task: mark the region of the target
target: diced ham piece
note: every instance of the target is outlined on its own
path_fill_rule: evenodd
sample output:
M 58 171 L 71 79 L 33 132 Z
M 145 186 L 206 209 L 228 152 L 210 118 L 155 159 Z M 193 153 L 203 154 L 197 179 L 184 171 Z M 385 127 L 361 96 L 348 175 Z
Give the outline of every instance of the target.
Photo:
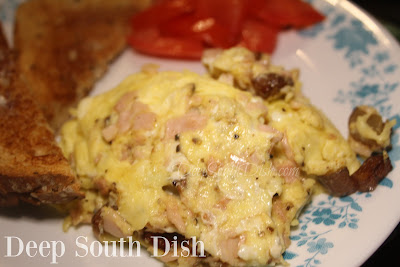
M 177 134 L 189 131 L 194 131 L 203 129 L 206 126 L 207 122 L 207 117 L 197 112 L 190 112 L 180 117 L 173 118 L 167 121 L 166 126 L 166 132 L 165 136 L 167 140 L 168 139 L 174 138 Z
M 175 202 L 173 201 L 169 201 L 167 204 L 166 208 L 167 216 L 168 220 L 175 226 L 180 233 L 184 233 L 186 229 L 186 225 L 182 217 L 179 212 L 179 210 Z
M 124 133 L 128 131 L 129 130 L 131 121 L 134 115 L 135 114 L 128 112 L 130 111 L 124 111 L 120 113 L 119 112 L 119 117 L 118 119 L 117 126 L 119 130 L 120 133 Z
M 118 238 L 124 238 L 132 235 L 133 231 L 130 226 L 128 222 L 115 210 L 106 206 L 104 206 L 94 214 L 92 218 L 92 224 L 93 230 L 98 239 L 102 240 L 101 236 L 106 232 Z
M 275 144 L 279 142 L 283 139 L 283 133 L 270 126 L 265 124 L 263 124 L 259 126 L 259 130 L 264 132 L 271 133 L 275 134 L 275 135 L 271 140 L 272 144 L 271 149 Z
M 255 102 L 248 102 L 246 106 L 247 109 L 253 111 L 259 110 L 263 112 L 263 113 L 267 113 L 268 112 L 268 108 L 267 107 L 263 102 L 258 102 L 259 101 Z
M 254 152 L 248 157 L 248 161 L 254 164 L 259 165 L 263 163 L 263 162 L 262 158 L 257 154 L 259 153 Z
M 284 149 L 285 154 L 288 160 L 292 162 L 293 166 L 295 166 L 297 165 L 294 159 L 294 154 L 289 144 L 286 133 L 284 133 L 283 136 L 282 140 L 282 144 Z
M 118 133 L 118 129 L 116 125 L 110 125 L 106 127 L 102 130 L 102 135 L 105 140 L 105 141 L 109 142 L 113 140 L 116 136 Z
M 150 130 L 153 128 L 156 121 L 156 116 L 154 113 L 150 112 L 146 112 L 146 113 L 137 114 L 133 119 L 132 124 L 132 129 L 135 130 Z
M 227 206 L 230 201 L 230 199 L 225 197 L 222 199 L 216 204 L 213 206 L 216 208 L 223 210 L 223 211 L 226 210 Z
M 156 119 L 156 115 L 149 111 L 149 107 L 145 104 L 138 101 L 133 101 L 130 106 L 125 106 L 125 104 L 121 104 L 117 110 L 120 110 L 118 121 L 117 124 L 120 133 L 124 133 L 130 129 L 141 130 L 151 130 L 153 127 Z M 128 108 L 120 111 L 121 107 Z
M 124 133 L 131 129 L 138 130 L 151 130 L 154 126 L 156 119 L 156 114 L 150 111 L 149 106 L 141 102 L 136 100 L 137 96 L 137 92 L 128 92 L 120 98 L 114 108 L 119 115 L 118 120 L 116 126 L 118 129 L 118 133 Z M 107 137 L 111 137 L 115 130 L 113 129 L 109 129 L 110 133 L 106 131 Z
M 277 215 L 278 218 L 284 222 L 288 221 L 287 220 L 286 214 L 285 210 L 286 210 L 284 205 L 280 199 L 274 199 L 274 201 L 272 207 L 272 213 L 273 215 Z
M 216 174 L 221 167 L 223 167 L 223 163 L 219 160 L 218 160 L 211 156 L 207 162 L 207 173 L 210 175 Z
M 236 237 L 232 238 L 229 238 L 221 241 L 220 244 L 221 251 L 221 255 L 220 257 L 223 262 L 225 262 L 229 263 L 233 265 L 236 263 L 238 257 L 239 247 L 242 240 L 240 237 Z
M 137 97 L 137 92 L 135 91 L 131 92 L 129 92 L 124 94 L 119 100 L 115 106 L 114 109 L 119 113 L 120 113 L 128 109 L 132 102 L 134 102 Z

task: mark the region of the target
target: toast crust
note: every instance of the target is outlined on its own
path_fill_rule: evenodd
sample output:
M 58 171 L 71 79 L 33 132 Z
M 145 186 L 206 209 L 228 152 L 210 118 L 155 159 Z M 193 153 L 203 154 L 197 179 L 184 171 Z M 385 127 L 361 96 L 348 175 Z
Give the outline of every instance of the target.
M 16 24 L 14 38 L 15 49 L 18 53 L 18 65 L 26 82 L 29 86 L 50 124 L 53 129 L 57 130 L 69 117 L 69 109 L 75 106 L 80 99 L 88 94 L 94 84 L 105 72 L 109 63 L 126 47 L 126 38 L 129 32 L 129 20 L 134 13 L 150 4 L 151 0 L 83 0 L 79 1 L 71 0 L 31 0 L 19 6 L 16 15 Z
M 82 197 L 79 186 L 67 160 L 63 156 L 61 150 L 56 143 L 54 135 L 39 107 L 28 89 L 20 78 L 16 67 L 14 54 L 9 49 L 0 28 L 0 206 L 16 204 L 21 200 L 33 203 L 63 203 Z

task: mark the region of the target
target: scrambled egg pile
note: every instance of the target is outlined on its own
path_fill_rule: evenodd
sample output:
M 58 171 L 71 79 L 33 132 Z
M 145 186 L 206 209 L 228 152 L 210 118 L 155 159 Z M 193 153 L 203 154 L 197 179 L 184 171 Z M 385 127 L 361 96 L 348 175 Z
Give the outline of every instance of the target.
M 191 265 L 204 261 L 211 265 L 225 263 L 234 266 L 276 264 L 283 263 L 282 254 L 289 245 L 290 227 L 297 224 L 296 219 L 301 210 L 309 200 L 315 183 L 314 177 L 347 166 L 352 173 L 359 167 L 359 163 L 347 143 L 331 123 L 300 94 L 300 84 L 294 76 L 291 96 L 268 101 L 233 87 L 225 76 L 222 81 L 190 72 L 159 72 L 143 71 L 129 77 L 114 89 L 101 95 L 85 98 L 74 112 L 74 118 L 62 126 L 61 145 L 65 155 L 71 162 L 86 192 L 86 199 L 73 204 L 68 224 L 94 223 L 100 237 L 107 234 L 119 237 L 135 236 L 149 246 L 145 239 L 146 233 L 176 233 L 187 239 L 194 237 L 203 242 L 207 258 L 164 257 L 160 259 L 170 264 Z M 100 211 L 101 226 L 91 217 Z M 223 64 L 217 68 L 221 72 L 228 73 Z M 227 66 L 234 66 L 234 62 L 228 62 Z

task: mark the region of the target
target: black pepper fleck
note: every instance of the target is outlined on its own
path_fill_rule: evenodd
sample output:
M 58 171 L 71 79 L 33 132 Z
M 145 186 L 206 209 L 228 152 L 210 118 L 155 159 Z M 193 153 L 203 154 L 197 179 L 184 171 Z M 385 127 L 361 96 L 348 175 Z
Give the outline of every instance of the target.
M 179 144 L 178 146 L 177 144 L 176 151 L 177 153 L 180 152 L 181 149 Z
M 194 94 L 196 90 L 196 86 L 193 82 L 191 85 L 191 93 Z
M 178 141 L 180 139 L 180 135 L 178 134 L 176 134 L 175 137 L 175 141 Z
M 192 141 L 193 143 L 198 145 L 201 144 L 201 140 L 197 138 L 192 138 Z
M 239 135 L 238 134 L 234 134 L 234 139 L 238 139 L 239 137 Z

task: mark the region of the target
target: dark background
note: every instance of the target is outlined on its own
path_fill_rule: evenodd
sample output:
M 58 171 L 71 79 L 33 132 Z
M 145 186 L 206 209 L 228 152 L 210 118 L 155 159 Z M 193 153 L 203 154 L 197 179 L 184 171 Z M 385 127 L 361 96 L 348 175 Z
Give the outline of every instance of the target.
M 371 14 L 381 22 L 399 41 L 400 39 L 400 1 L 396 0 L 353 0 L 354 3 L 365 10 Z
M 394 35 L 399 42 L 400 40 L 400 1 L 379 0 L 353 0 L 354 3 L 375 17 Z M 389 237 L 381 246 L 361 267 L 389 266 L 400 266 L 400 223 Z M 399 203 L 393 203 L 393 206 L 383 207 L 388 209 L 393 208 L 398 208 Z

